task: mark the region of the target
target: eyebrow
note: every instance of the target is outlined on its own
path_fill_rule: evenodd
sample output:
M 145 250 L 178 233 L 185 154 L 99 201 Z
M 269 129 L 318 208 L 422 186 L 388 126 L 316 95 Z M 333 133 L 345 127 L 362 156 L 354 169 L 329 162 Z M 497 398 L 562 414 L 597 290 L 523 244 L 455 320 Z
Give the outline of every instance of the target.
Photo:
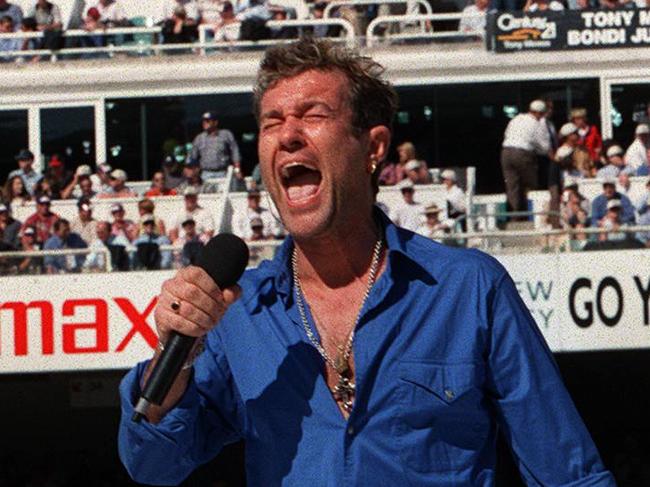
M 302 114 L 311 109 L 317 107 L 321 107 L 325 108 L 329 113 L 337 111 L 325 102 L 320 100 L 313 100 L 311 101 L 306 101 L 302 103 L 297 106 L 297 111 Z M 278 109 L 272 109 L 260 115 L 260 121 L 268 118 L 282 118 L 282 112 Z

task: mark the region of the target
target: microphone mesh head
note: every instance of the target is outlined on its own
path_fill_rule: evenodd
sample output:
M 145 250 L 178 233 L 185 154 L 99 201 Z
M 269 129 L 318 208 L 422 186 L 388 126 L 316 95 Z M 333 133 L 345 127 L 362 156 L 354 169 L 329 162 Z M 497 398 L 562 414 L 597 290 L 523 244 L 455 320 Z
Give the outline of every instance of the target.
M 214 237 L 202 248 L 197 260 L 197 265 L 207 272 L 210 276 L 220 288 L 228 287 L 234 285 L 240 278 L 247 266 L 249 259 L 249 251 L 247 246 L 242 239 L 232 234 L 224 233 Z

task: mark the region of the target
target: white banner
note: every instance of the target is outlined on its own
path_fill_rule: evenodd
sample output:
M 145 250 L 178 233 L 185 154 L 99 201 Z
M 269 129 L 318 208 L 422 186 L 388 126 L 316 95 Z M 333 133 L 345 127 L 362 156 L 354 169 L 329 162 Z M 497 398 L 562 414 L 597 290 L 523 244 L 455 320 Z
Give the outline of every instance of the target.
M 153 321 L 153 310 L 161 285 L 173 273 L 160 271 L 123 273 L 44 276 L 3 277 L 0 286 L 0 373 L 113 369 L 127 368 L 151 355 L 157 341 Z M 650 251 L 622 251 L 573 253 L 553 255 L 523 255 L 498 257 L 511 274 L 524 301 L 527 305 L 553 351 L 575 351 L 650 348 Z

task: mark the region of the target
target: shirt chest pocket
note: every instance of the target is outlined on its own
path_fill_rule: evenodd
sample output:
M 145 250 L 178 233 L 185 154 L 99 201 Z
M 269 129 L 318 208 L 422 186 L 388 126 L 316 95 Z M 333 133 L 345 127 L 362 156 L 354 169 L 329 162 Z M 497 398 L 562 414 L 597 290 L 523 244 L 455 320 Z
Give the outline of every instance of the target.
M 396 426 L 401 458 L 407 470 L 423 473 L 449 471 L 466 467 L 474 461 L 486 445 L 491 422 L 486 408 L 482 389 L 484 370 L 479 364 L 447 364 L 424 362 L 401 362 L 399 366 L 399 377 L 397 387 L 399 410 Z

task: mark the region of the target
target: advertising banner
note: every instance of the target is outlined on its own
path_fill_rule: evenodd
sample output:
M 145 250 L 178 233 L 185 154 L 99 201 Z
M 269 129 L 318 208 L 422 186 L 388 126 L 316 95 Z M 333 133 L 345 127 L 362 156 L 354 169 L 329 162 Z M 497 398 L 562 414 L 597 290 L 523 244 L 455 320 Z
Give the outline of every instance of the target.
M 498 53 L 532 50 L 550 51 L 572 49 L 612 48 L 617 47 L 650 47 L 650 10 L 640 9 L 622 9 L 620 10 L 589 10 L 577 11 L 571 10 L 528 13 L 521 11 L 500 12 L 489 15 L 487 26 L 488 49 Z
M 3 277 L 0 286 L 0 373 L 125 369 L 150 356 L 157 342 L 153 318 L 153 310 L 162 284 L 173 272 L 155 271 L 105 274 L 88 274 L 45 276 Z M 650 253 L 646 250 L 621 251 L 503 256 L 498 258 L 509 271 L 522 298 L 553 351 L 582 351 L 650 348 Z

